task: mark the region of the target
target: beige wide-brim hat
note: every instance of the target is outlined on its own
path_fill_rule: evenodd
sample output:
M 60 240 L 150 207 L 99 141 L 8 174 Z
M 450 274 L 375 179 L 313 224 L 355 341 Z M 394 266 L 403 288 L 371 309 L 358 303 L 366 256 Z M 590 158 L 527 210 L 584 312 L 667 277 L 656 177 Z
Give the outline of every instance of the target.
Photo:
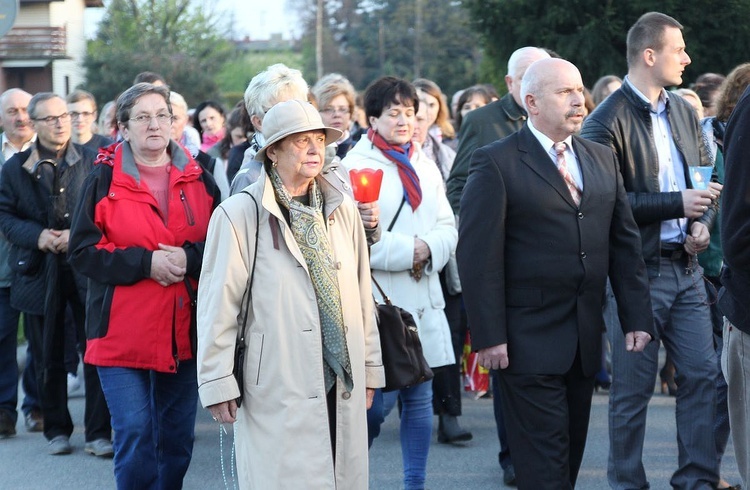
M 266 143 L 257 153 L 255 159 L 262 162 L 267 162 L 266 152 L 269 147 L 290 135 L 307 131 L 320 130 L 325 131 L 326 139 L 325 144 L 328 145 L 336 141 L 342 136 L 343 132 L 334 128 L 325 126 L 317 109 L 307 101 L 299 100 L 289 100 L 274 105 L 266 114 L 263 120 L 263 134 L 266 138 Z

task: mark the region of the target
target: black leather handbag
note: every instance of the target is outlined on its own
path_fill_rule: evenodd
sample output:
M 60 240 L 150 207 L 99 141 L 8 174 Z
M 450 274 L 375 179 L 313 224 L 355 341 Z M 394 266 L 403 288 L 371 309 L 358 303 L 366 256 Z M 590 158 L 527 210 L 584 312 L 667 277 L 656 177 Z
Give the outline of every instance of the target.
M 242 404 L 244 393 L 244 370 L 246 347 L 246 330 L 249 310 L 251 305 L 252 289 L 255 267 L 257 257 L 259 224 L 259 207 L 257 201 L 249 192 L 242 191 L 251 197 L 255 204 L 256 223 L 255 232 L 255 246 L 248 285 L 243 322 L 235 344 L 233 373 L 239 388 L 240 394 L 236 401 L 239 408 Z
M 386 384 L 382 391 L 392 391 L 410 387 L 432 379 L 434 375 L 423 355 L 423 351 L 416 324 L 412 315 L 407 311 L 393 304 L 373 276 L 372 280 L 382 297 L 384 302 L 377 305 L 378 325 L 381 347 L 382 360 L 385 372 Z

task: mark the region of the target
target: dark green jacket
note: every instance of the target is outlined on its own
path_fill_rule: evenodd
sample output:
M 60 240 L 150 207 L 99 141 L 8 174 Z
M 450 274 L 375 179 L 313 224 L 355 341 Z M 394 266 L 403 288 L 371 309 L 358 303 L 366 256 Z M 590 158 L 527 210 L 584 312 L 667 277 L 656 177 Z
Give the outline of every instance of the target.
M 526 120 L 526 112 L 513 99 L 512 94 L 508 93 L 500 99 L 468 113 L 461 126 L 458 137 L 459 142 L 454 163 L 447 181 L 447 195 L 455 215 L 459 214 L 461 196 L 468 177 L 471 158 L 475 150 L 513 134 L 523 126 Z

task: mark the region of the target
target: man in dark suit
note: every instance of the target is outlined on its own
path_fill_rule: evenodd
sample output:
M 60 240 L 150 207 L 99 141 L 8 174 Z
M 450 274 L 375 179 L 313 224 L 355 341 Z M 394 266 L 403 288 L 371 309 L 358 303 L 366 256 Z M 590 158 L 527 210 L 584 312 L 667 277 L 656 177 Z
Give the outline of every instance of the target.
M 457 257 L 474 350 L 478 350 L 479 363 L 488 368 L 500 369 L 501 400 L 519 488 L 550 489 L 574 488 L 585 445 L 595 375 L 601 361 L 602 302 L 608 273 L 622 308 L 619 313 L 630 351 L 642 351 L 651 338 L 653 324 L 647 278 L 638 232 L 613 154 L 609 148 L 571 136 L 581 128 L 584 101 L 581 75 L 573 64 L 560 59 L 541 59 L 530 66 L 524 78 L 521 92 L 530 120 L 518 133 L 476 151 L 462 200 Z

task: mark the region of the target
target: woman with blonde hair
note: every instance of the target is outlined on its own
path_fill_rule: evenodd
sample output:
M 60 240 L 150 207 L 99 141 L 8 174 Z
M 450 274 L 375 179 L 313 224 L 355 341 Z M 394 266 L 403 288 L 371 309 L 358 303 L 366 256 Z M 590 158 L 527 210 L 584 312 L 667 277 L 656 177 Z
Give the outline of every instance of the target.
M 324 123 L 329 126 L 342 131 L 342 135 L 336 142 L 336 155 L 340 158 L 344 158 L 355 142 L 350 131 L 352 117 L 355 107 L 356 92 L 350 81 L 338 73 L 333 73 L 324 76 L 312 87 L 311 91 L 317 102 L 318 108 Z

